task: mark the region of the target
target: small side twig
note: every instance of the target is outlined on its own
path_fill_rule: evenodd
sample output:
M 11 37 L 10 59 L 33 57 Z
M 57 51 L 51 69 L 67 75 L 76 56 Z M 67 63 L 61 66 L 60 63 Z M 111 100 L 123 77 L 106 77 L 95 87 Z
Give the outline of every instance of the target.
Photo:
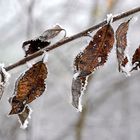
M 62 40 L 61 40 L 53 45 L 52 45 L 48 47 L 48 46 L 43 49 L 42 49 L 31 55 L 22 59 L 15 63 L 6 67 L 5 68 L 6 71 L 10 71 L 10 70 L 14 69 L 14 68 L 24 64 L 28 61 L 30 61 L 30 60 L 35 58 L 43 54 L 45 49 L 46 52 L 47 50 L 47 52 L 52 50 L 65 44 L 72 41 L 84 36 L 86 36 L 88 33 L 93 31 L 103 26 L 107 23 L 107 20 L 105 20 L 101 22 L 100 23 L 85 30 L 72 36 L 65 38 Z M 125 12 L 113 17 L 113 21 L 111 22 L 114 22 L 121 19 L 129 16 L 138 12 L 140 12 L 140 7 L 136 7 L 138 8 L 135 8 L 131 10 Z

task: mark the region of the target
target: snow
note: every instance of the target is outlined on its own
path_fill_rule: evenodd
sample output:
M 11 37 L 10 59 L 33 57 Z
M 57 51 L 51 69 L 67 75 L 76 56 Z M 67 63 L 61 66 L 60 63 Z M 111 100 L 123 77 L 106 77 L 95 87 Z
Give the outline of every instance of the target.
M 112 23 L 113 19 L 113 14 L 109 13 L 111 14 L 107 14 L 107 24 Z

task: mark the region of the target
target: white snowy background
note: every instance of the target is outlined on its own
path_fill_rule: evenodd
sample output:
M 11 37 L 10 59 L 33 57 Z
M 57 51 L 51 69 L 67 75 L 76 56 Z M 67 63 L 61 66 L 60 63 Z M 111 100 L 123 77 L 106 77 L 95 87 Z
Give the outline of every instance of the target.
M 84 37 L 74 41 L 54 50 L 49 53 L 49 58 L 48 63 L 49 73 L 47 81 L 47 89 L 41 97 L 36 100 L 30 105 L 33 111 L 29 125 L 29 127 L 25 130 L 21 129 L 16 116 L 7 116 L 11 108 L 8 99 L 14 92 L 14 84 L 20 73 L 27 69 L 27 65 L 21 66 L 10 71 L 11 77 L 8 85 L 0 102 L 0 140 L 94 140 L 140 140 L 140 134 L 140 72 L 135 72 L 129 77 L 125 77 L 124 74 L 119 73 L 117 69 L 117 64 L 115 52 L 115 46 L 110 55 L 109 60 L 104 67 L 95 72 L 91 79 L 83 99 L 84 108 L 82 113 L 77 112 L 70 103 L 71 87 L 71 83 L 73 75 L 72 66 L 73 60 L 75 56 L 80 50 L 82 47 L 86 46 L 89 39 L 89 37 Z M 106 15 L 110 13 L 115 14 L 140 6 L 140 0 L 69 0 L 0 0 L 0 63 L 4 63 L 7 66 L 23 58 L 24 57 L 24 53 L 22 49 L 22 42 L 28 39 L 34 38 L 49 28 L 56 24 L 59 24 L 67 30 L 67 35 L 69 36 L 79 32 L 101 21 L 106 18 Z M 136 14 L 130 23 L 129 32 L 128 31 L 129 50 L 131 56 L 140 43 L 140 15 Z M 128 18 L 124 19 L 112 24 L 114 29 L 116 30 L 117 26 L 123 21 L 127 20 Z

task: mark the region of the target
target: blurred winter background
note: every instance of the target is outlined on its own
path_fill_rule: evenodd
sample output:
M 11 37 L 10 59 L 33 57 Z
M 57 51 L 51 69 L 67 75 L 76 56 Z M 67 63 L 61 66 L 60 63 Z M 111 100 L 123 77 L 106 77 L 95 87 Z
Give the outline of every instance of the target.
M 14 88 L 14 83 L 21 72 L 25 71 L 27 69 L 27 65 L 21 66 L 10 71 L 11 78 L 0 103 L 0 140 L 94 140 L 140 140 L 140 85 L 139 87 L 140 76 L 140 72 L 134 72 L 131 77 L 125 77 L 124 74 L 119 73 L 117 69 L 117 64 L 115 52 L 114 48 L 109 56 L 109 60 L 104 67 L 95 72 L 91 78 L 87 89 L 85 93 L 83 102 L 84 106 L 82 114 L 78 112 L 71 106 L 70 102 L 72 73 L 72 67 L 73 59 L 82 47 L 86 46 L 89 39 L 89 37 L 83 37 L 83 38 L 76 40 L 50 52 L 48 64 L 49 70 L 49 75 L 47 81 L 47 91 L 39 98 L 30 105 L 33 111 L 32 116 L 29 122 L 29 127 L 25 130 L 21 129 L 16 115 L 8 117 L 7 115 L 11 108 L 8 102 L 8 98 L 13 94 Z M 41 34 L 42 32 L 56 24 L 59 24 L 67 30 L 67 35 L 69 36 L 79 32 L 105 19 L 108 13 L 116 14 L 140 6 L 140 0 L 70 0 L 0 0 L 0 63 L 4 63 L 7 66 L 23 58 L 24 54 L 21 47 L 23 41 L 33 38 Z M 140 43 L 140 16 L 137 14 L 131 21 L 128 35 L 129 45 L 129 49 L 131 56 Z M 113 24 L 114 29 L 116 30 L 117 26 L 123 21 L 127 20 L 129 18 L 126 18 Z

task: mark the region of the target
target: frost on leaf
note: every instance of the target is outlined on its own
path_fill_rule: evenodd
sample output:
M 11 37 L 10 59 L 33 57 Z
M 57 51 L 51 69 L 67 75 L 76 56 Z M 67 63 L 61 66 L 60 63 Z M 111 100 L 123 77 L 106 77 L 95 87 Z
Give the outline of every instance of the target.
M 21 125 L 21 128 L 25 129 L 26 128 L 28 123 L 28 119 L 30 119 L 32 111 L 29 106 L 26 106 L 23 112 L 19 113 L 18 115 L 19 121 Z
M 62 28 L 58 25 L 57 25 L 52 28 L 47 30 L 41 35 L 37 38 L 32 40 L 30 40 L 23 42 L 23 43 L 22 47 L 25 52 L 25 56 L 32 55 L 30 54 L 34 53 L 39 50 L 44 48 L 49 45 L 50 45 L 51 42 L 49 40 L 53 38 L 58 35 L 61 31 L 65 31 L 65 33 L 64 37 L 66 36 L 66 32 L 65 29 Z
M 133 53 L 132 62 L 133 67 L 131 71 L 136 70 L 138 70 L 140 67 L 140 45 L 139 48 L 136 49 L 134 55 Z
M 76 108 L 81 112 L 82 111 L 82 107 L 81 103 L 82 101 L 82 97 L 84 93 L 85 88 L 86 90 L 87 80 L 88 76 L 86 77 L 81 77 L 73 78 L 72 83 L 72 105 Z
M 4 64 L 0 64 L 0 100 L 2 96 L 4 91 L 5 86 L 8 81 L 10 76 L 9 73 L 8 74 L 4 68 Z
M 19 78 L 16 83 L 15 92 L 13 97 L 10 102 L 11 102 L 12 108 L 11 112 L 8 114 L 17 114 L 21 113 L 24 109 L 26 104 L 28 104 L 30 103 L 38 97 L 42 95 L 42 94 L 45 90 L 45 80 L 47 77 L 47 68 L 45 64 L 41 61 L 40 61 L 35 64 L 28 70 L 26 71 L 24 75 Z
M 58 25 L 55 25 L 53 28 L 49 29 L 44 32 L 43 33 L 39 38 L 39 39 L 44 40 L 49 40 L 55 37 L 62 31 L 64 31 L 65 33 L 64 38 L 66 36 L 66 30 L 62 28 Z
M 48 62 L 49 55 L 48 52 L 44 52 L 43 57 L 43 62 L 46 63 Z
M 126 73 L 125 67 L 128 62 L 128 57 L 126 53 L 127 41 L 127 35 L 129 23 L 130 20 L 126 21 L 128 22 L 124 22 L 120 24 L 116 32 L 116 51 L 117 55 L 118 65 L 119 72 L 121 71 Z
M 93 38 L 93 40 L 91 40 L 89 44 L 81 53 L 76 56 L 74 64 L 75 71 L 80 71 L 80 75 L 82 76 L 86 76 L 90 74 L 98 67 L 104 64 L 107 60 L 108 54 L 111 50 L 113 46 L 114 42 L 114 32 L 110 24 L 108 24 L 106 25 L 97 31 Z
M 107 14 L 107 22 L 108 24 L 112 22 L 113 20 L 113 15 L 111 14 Z
M 113 29 L 110 24 L 107 24 L 97 31 L 93 38 L 85 49 L 76 56 L 74 63 L 74 77 L 72 83 L 72 103 L 74 107 L 79 108 L 79 99 L 84 91 L 80 89 L 84 89 L 85 91 L 86 80 L 88 76 L 92 73 L 100 66 L 104 65 L 104 64 L 107 60 L 108 55 L 112 48 L 114 43 L 114 33 Z M 75 78 L 76 73 L 78 73 L 78 76 Z

